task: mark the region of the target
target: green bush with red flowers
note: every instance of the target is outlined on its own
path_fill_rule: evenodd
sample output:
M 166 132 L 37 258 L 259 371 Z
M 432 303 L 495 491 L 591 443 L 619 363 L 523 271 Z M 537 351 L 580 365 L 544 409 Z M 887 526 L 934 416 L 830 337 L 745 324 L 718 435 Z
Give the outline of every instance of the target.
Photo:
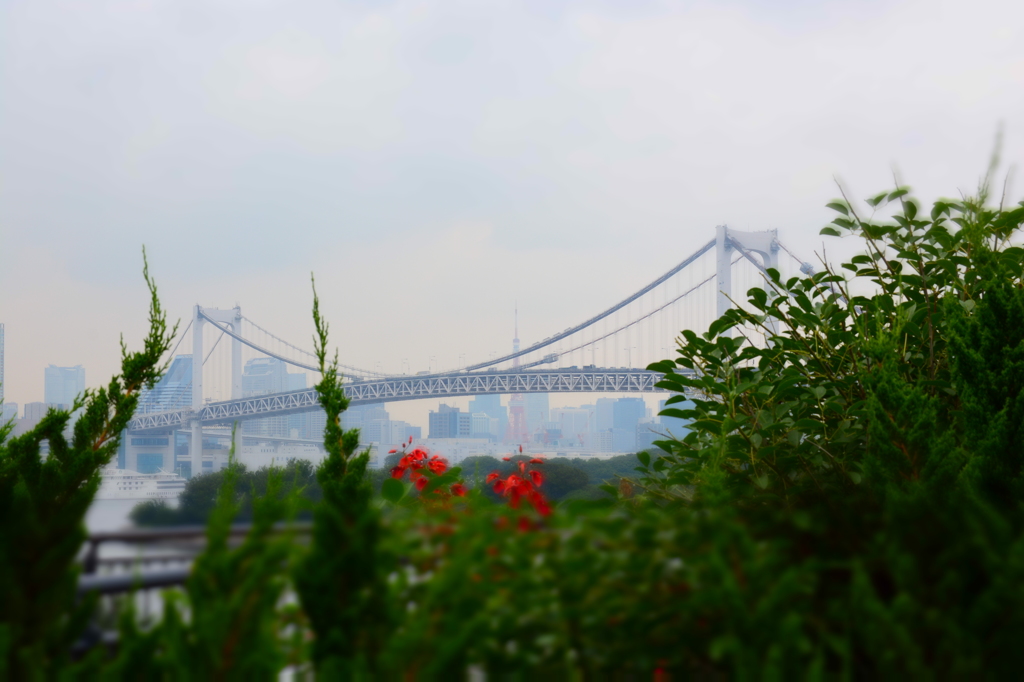
M 861 239 L 866 251 L 835 268 L 783 281 L 777 271 L 705 332 L 683 331 L 675 358 L 652 365 L 675 396 L 663 414 L 691 421 L 686 438 L 660 443 L 664 456 L 637 455 L 635 475 L 604 485 L 604 499 L 551 501 L 546 471 L 562 464 L 517 454 L 472 476 L 426 449 L 403 447 L 376 496 L 354 431 L 341 429 L 340 416 L 347 406 L 335 361 L 327 361 L 327 329 L 313 295 L 328 455 L 315 473 L 323 497 L 312 506 L 313 539 L 284 546 L 259 535 L 300 506 L 295 494 L 252 505 L 259 526 L 240 548 L 217 545 L 217 554 L 198 561 L 188 591 L 171 599 L 170 621 L 139 627 L 128 613 L 117 653 L 90 658 L 89 675 L 123 679 L 144 662 L 157 679 L 183 679 L 196 670 L 215 670 L 220 679 L 276 679 L 284 665 L 324 680 L 449 680 L 484 672 L 488 679 L 972 679 L 1011 679 L 1024 664 L 1024 364 L 1024 207 L 989 206 L 986 181 L 976 198 L 936 202 L 927 213 L 902 187 L 870 198 L 868 216 L 844 198 L 830 204 L 838 216 L 822 233 Z M 45 677 L 75 677 L 71 664 L 51 653 Z M 234 508 L 224 496 L 210 525 L 217 538 Z M 56 651 L 21 634 L 23 651 Z

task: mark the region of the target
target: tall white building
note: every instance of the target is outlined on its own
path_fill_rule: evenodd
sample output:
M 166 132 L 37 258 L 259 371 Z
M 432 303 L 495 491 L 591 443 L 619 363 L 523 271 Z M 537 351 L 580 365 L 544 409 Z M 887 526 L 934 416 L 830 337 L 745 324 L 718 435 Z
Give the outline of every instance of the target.
M 242 382 L 242 397 L 251 397 L 282 392 L 289 389 L 289 379 L 286 364 L 275 358 L 255 358 L 247 361 L 243 369 Z M 246 420 L 242 425 L 243 435 L 252 436 L 286 437 L 290 435 L 290 421 L 288 416 Z
M 191 407 L 192 355 L 176 355 L 167 371 L 153 389 L 142 388 L 137 413 L 158 412 Z
M 471 413 L 471 421 L 470 436 L 473 438 L 497 438 L 498 419 L 490 416 L 489 414 L 482 412 Z
M 595 424 L 594 409 L 587 407 L 571 408 L 567 407 L 551 409 L 552 421 L 557 423 L 563 438 L 574 445 L 587 446 L 591 441 L 590 435 Z
M 73 404 L 76 398 L 85 391 L 85 374 L 84 369 L 80 364 L 73 367 L 61 367 L 50 365 L 45 369 L 44 402 L 49 405 L 63 405 L 69 407 Z

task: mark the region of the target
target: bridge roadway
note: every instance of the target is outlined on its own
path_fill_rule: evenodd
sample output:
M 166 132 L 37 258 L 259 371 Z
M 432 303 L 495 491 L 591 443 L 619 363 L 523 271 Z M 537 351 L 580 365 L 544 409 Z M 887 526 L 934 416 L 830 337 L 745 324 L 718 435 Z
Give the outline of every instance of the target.
M 587 392 L 637 393 L 663 391 L 655 387 L 662 375 L 642 369 L 630 368 L 611 369 L 587 367 L 583 369 L 485 371 L 391 377 L 380 379 L 351 380 L 345 383 L 345 392 L 354 405 L 419 399 L 435 397 L 472 396 L 492 394 Z M 206 404 L 199 412 L 199 419 L 203 425 L 223 424 L 253 419 L 320 410 L 316 389 L 303 389 L 294 391 Z M 159 432 L 188 426 L 196 416 L 191 408 L 137 415 L 129 424 L 128 430 L 134 433 Z

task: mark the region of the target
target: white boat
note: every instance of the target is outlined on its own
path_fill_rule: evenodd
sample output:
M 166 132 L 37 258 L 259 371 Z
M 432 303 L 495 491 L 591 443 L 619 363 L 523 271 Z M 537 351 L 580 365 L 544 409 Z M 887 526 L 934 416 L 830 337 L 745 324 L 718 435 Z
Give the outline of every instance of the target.
M 120 469 L 115 466 L 106 466 L 102 471 L 102 481 L 95 497 L 96 500 L 136 500 L 159 499 L 175 500 L 185 488 L 186 479 L 176 474 L 163 471 L 157 473 L 145 474 L 132 470 Z

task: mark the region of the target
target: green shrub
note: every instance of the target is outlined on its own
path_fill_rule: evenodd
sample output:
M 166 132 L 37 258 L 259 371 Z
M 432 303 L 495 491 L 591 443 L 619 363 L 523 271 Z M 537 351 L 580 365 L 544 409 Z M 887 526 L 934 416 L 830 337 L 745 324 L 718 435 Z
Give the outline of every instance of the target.
M 330 680 L 372 679 L 375 675 L 382 674 L 380 653 L 390 633 L 395 616 L 393 603 L 388 600 L 385 578 L 391 571 L 393 562 L 380 548 L 380 515 L 367 474 L 369 451 L 356 456 L 359 437 L 358 430 L 343 431 L 339 417 L 348 405 L 338 373 L 337 354 L 332 362 L 327 361 L 328 325 L 320 316 L 318 299 L 314 288 L 313 314 L 317 332 L 314 342 L 322 377 L 316 388 L 327 418 L 324 439 L 327 456 L 316 469 L 316 476 L 324 498 L 314 509 L 312 545 L 293 572 L 294 584 L 314 637 L 311 658 L 319 678 Z
M 76 600 L 78 569 L 74 561 L 86 536 L 83 518 L 99 486 L 101 468 L 115 456 L 121 435 L 136 408 L 139 392 L 145 386 L 152 387 L 166 368 L 160 364 L 176 329 L 168 330 L 155 285 L 144 266 L 143 274 L 150 293 L 149 332 L 141 352 L 129 353 L 122 341 L 121 373 L 99 390 L 86 390 L 69 411 L 51 408 L 37 426 L 21 436 L 6 441 L 10 429 L 0 427 L 0 679 L 32 680 L 52 678 L 68 664 L 71 645 L 82 633 L 91 614 L 94 600 Z M 79 412 L 70 443 L 64 436 L 72 412 Z M 49 443 L 49 456 L 40 456 L 41 442 Z
M 148 629 L 124 613 L 122 651 L 104 670 L 111 677 L 271 679 L 286 662 L 310 663 L 319 679 L 461 679 L 475 665 L 494 679 L 762 679 L 952 679 L 1013 676 L 1024 661 L 1024 460 L 1024 249 L 1019 247 L 1024 208 L 989 208 L 984 184 L 977 199 L 937 202 L 926 215 L 903 187 L 871 198 L 872 208 L 896 207 L 890 219 L 861 218 L 846 200 L 830 204 L 840 216 L 823 232 L 864 238 L 867 252 L 834 269 L 785 281 L 769 270 L 769 292 L 757 288 L 703 334 L 683 331 L 676 358 L 651 365 L 674 395 L 663 415 L 690 420 L 685 438 L 658 443 L 662 451 L 607 460 L 531 463 L 520 457 L 466 461 L 476 478 L 467 495 L 451 492 L 460 470 L 416 473 L 418 493 L 397 478 L 367 474 L 368 453 L 357 455 L 358 433 L 340 428 L 347 403 L 334 361 L 327 363 L 327 328 L 313 294 L 327 457 L 315 472 L 320 498 L 311 502 L 315 528 L 308 548 L 269 534 L 273 524 L 292 515 L 298 490 L 314 490 L 309 476 L 290 488 L 284 471 L 266 470 L 243 493 L 239 467 L 195 484 L 191 509 L 210 508 L 209 544 L 183 594 L 169 596 L 163 621 Z M 60 530 L 81 529 L 81 498 L 68 494 L 62 523 L 34 521 L 63 563 L 47 589 L 34 591 L 50 618 L 28 636 L 24 624 L 6 616 L 0 625 L 7 669 L 42 678 L 66 666 L 66 646 L 89 607 L 74 612 L 56 598 L 73 594 L 75 573 Z M 516 506 L 491 486 L 531 466 L 543 473 L 528 479 L 562 503 L 550 514 L 546 504 Z M 28 504 L 34 519 L 45 512 L 25 490 L 40 482 L 41 459 L 15 459 L 4 450 L 3 473 L 21 471 L 0 504 Z M 65 457 L 58 438 L 52 504 L 96 472 Z M 250 502 L 255 529 L 238 549 L 226 545 L 227 528 Z M 282 605 L 290 577 L 302 609 Z M 4 549 L 13 548 L 11 516 L 4 516 Z M 27 582 L 27 570 L 4 564 L 5 575 Z M 43 656 L 39 672 L 26 668 L 30 656 Z M 166 511 L 150 505 L 138 513 L 158 517 Z M 42 434 L 60 434 L 54 415 Z
M 686 439 L 659 444 L 673 454 L 650 467 L 643 482 L 649 495 L 688 507 L 693 549 L 683 556 L 688 584 L 700 587 L 683 611 L 700 617 L 700 628 L 680 628 L 679 638 L 696 643 L 693 660 L 736 676 L 814 676 L 946 678 L 1011 675 L 1024 659 L 1015 641 L 1024 634 L 1024 520 L 1020 484 L 1024 454 L 1020 437 L 1024 380 L 1024 250 L 1013 245 L 1024 220 L 1024 207 L 1007 210 L 987 208 L 985 185 L 978 199 L 937 202 L 927 214 L 903 187 L 870 199 L 872 208 L 897 207 L 890 221 L 862 218 L 845 199 L 829 204 L 840 216 L 822 233 L 863 237 L 868 250 L 837 269 L 784 282 L 771 270 L 771 293 L 751 289 L 746 308 L 734 308 L 702 335 L 684 331 L 677 358 L 650 366 L 667 374 L 661 386 L 703 394 L 690 409 L 667 408 L 662 414 L 694 420 Z M 765 344 L 747 343 L 743 334 L 764 333 Z M 783 331 L 773 334 L 768 320 L 775 319 Z M 674 372 L 679 367 L 697 371 L 693 376 Z
M 104 671 L 109 679 L 215 680 L 275 680 L 288 659 L 288 647 L 282 625 L 282 596 L 287 585 L 288 562 L 293 550 L 290 535 L 278 535 L 274 526 L 294 516 L 295 496 L 286 492 L 283 471 L 268 471 L 265 494 L 252 498 L 252 527 L 238 548 L 229 546 L 230 529 L 241 509 L 235 490 L 242 470 L 234 463 L 232 450 L 232 463 L 223 472 L 221 488 L 207 527 L 207 547 L 197 559 L 184 591 L 165 591 L 163 619 L 147 630 L 138 623 L 130 607 L 122 616 L 118 655 Z

